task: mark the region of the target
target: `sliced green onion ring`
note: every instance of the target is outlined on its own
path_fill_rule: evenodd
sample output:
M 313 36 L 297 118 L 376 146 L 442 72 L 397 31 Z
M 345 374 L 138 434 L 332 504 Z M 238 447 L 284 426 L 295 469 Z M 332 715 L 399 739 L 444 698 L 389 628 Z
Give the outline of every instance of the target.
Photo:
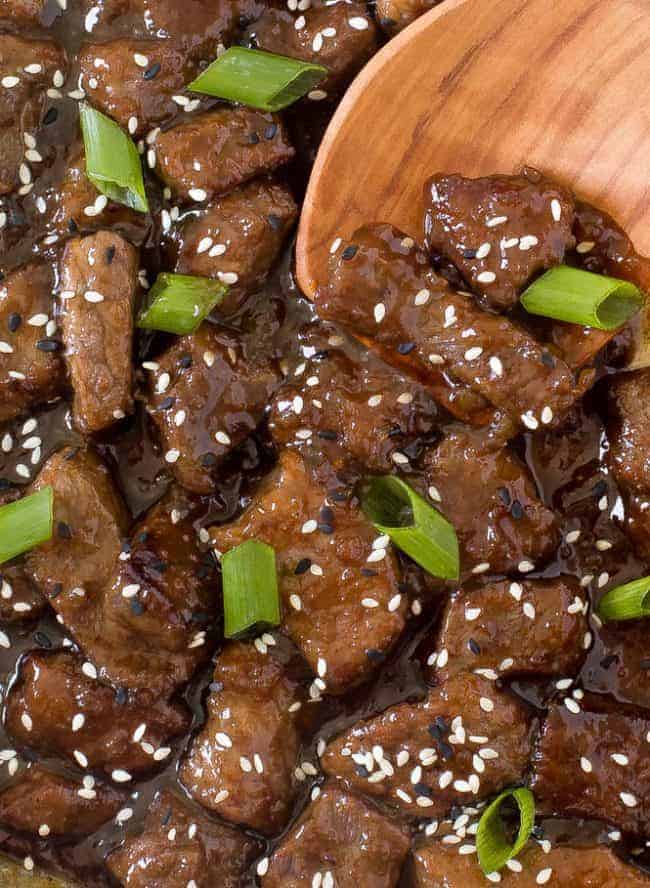
M 189 90 L 225 99 L 266 111 L 278 111 L 292 104 L 309 92 L 327 75 L 327 69 L 321 66 L 264 51 L 235 46 L 228 49 L 188 86 Z
M 535 818 L 535 800 L 531 791 L 525 787 L 505 790 L 485 809 L 480 819 L 476 839 L 476 845 L 479 863 L 485 874 L 499 871 L 509 860 L 517 855 L 526 844 L 533 829 Z M 519 815 L 519 827 L 514 843 L 509 842 L 500 812 L 501 804 L 511 798 L 516 802 Z
M 619 328 L 638 312 L 644 302 L 644 295 L 636 286 L 626 281 L 590 272 L 564 265 L 559 265 L 547 271 L 531 284 L 521 296 L 521 303 L 527 312 L 553 319 L 608 331 Z
M 453 525 L 402 480 L 391 474 L 368 479 L 362 492 L 362 507 L 365 514 L 380 533 L 388 535 L 398 548 L 402 550 L 428 572 L 434 576 L 446 579 L 457 579 L 459 575 L 459 550 L 457 537 Z
M 0 563 L 3 563 L 19 555 L 50 539 L 53 533 L 53 490 L 51 486 L 46 486 L 37 492 L 0 507 Z
M 194 332 L 216 305 L 220 303 L 228 291 L 228 287 L 217 280 L 207 278 L 171 273 L 160 273 L 149 291 L 149 305 L 140 313 L 137 324 L 140 328 L 158 330 L 183 335 Z
M 599 602 L 597 609 L 597 614 L 603 622 L 632 620 L 646 617 L 650 617 L 650 577 L 643 577 L 614 588 L 608 591 Z
M 277 577 L 275 551 L 271 546 L 256 540 L 248 540 L 222 555 L 221 561 L 224 610 L 224 633 L 227 638 L 235 638 L 252 631 L 279 624 L 281 619 Z
M 84 141 L 87 177 L 98 190 L 111 199 L 139 212 L 146 213 L 149 208 L 145 191 L 140 156 L 134 143 L 115 121 L 85 103 L 80 110 L 81 127 Z

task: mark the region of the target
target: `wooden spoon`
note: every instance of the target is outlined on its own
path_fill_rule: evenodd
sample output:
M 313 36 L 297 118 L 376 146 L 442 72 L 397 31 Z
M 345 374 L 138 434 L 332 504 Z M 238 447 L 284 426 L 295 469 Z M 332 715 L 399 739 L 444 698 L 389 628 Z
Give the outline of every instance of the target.
M 526 164 L 537 167 L 611 215 L 621 224 L 643 254 L 650 255 L 650 32 L 647 0 L 445 0 L 388 43 L 365 67 L 345 95 L 328 128 L 314 166 L 303 209 L 297 240 L 297 275 L 304 294 L 317 301 L 319 288 L 326 282 L 329 248 L 337 236 L 349 237 L 360 224 L 389 221 L 418 241 L 422 241 L 423 183 L 434 172 L 455 172 L 470 176 L 517 172 Z

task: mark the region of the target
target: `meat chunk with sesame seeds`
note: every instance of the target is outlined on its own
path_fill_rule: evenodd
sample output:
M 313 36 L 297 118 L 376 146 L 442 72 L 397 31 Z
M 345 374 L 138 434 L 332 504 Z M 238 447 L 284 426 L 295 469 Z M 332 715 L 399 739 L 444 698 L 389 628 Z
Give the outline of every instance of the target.
M 441 0 L 376 0 L 376 11 L 377 19 L 382 29 L 392 36 L 397 32 L 401 30 L 438 4 Z
M 314 885 L 358 886 L 358 888 L 395 888 L 399 880 L 401 868 L 409 847 L 409 837 L 400 825 L 357 796 L 331 783 L 325 785 L 316 799 L 312 801 L 272 855 L 267 873 L 261 880 L 262 888 L 307 888 Z
M 272 361 L 256 352 L 250 352 L 243 340 L 208 323 L 203 323 L 195 333 L 181 337 L 157 360 L 158 369 L 149 373 L 149 409 L 162 441 L 166 461 L 178 482 L 190 491 L 206 494 L 212 492 L 215 486 L 213 475 L 228 453 L 254 431 L 263 418 L 266 407 L 280 380 L 279 372 Z
M 532 839 L 516 858 L 521 867 L 511 870 L 506 867 L 501 871 L 499 882 L 505 888 L 537 888 L 542 884 L 580 888 L 646 888 L 650 883 L 648 876 L 634 866 L 625 863 L 604 845 L 571 847 L 567 845 L 556 845 L 547 850 Z M 489 883 L 479 865 L 475 854 L 459 854 L 459 845 L 446 844 L 437 838 L 421 842 L 413 851 L 415 888 L 482 888 Z M 467 840 L 468 847 L 474 841 Z
M 11 623 L 23 620 L 34 620 L 42 614 L 46 607 L 46 600 L 26 571 L 23 564 L 19 562 L 3 565 L 0 569 L 0 622 Z
M 365 4 L 346 0 L 335 2 L 324 2 L 320 0 L 301 13 L 295 14 L 288 10 L 269 5 L 261 16 L 248 30 L 247 38 L 251 45 L 260 49 L 323 66 L 327 69 L 327 76 L 315 88 L 325 91 L 330 98 L 342 91 L 378 48 L 376 25 Z
M 66 359 L 74 391 L 73 415 L 76 426 L 85 434 L 103 431 L 131 411 L 133 314 L 138 277 L 138 253 L 134 247 L 114 232 L 101 231 L 94 235 L 69 241 L 64 252 L 60 268 L 63 336 L 66 348 Z
M 463 565 L 468 569 L 488 564 L 491 573 L 507 573 L 516 571 L 521 563 L 528 562 L 536 565 L 550 558 L 555 551 L 560 539 L 558 524 L 553 512 L 541 501 L 529 469 L 520 461 L 511 447 L 493 446 L 486 438 L 484 431 L 454 425 L 447 428 L 447 433 L 439 445 L 425 453 L 425 478 L 432 495 L 439 500 L 435 505 L 455 526 L 461 547 Z M 482 483 L 475 483 L 478 476 Z
M 287 186 L 269 179 L 258 179 L 215 200 L 200 214 L 187 219 L 177 233 L 175 244 L 176 259 L 175 270 L 181 273 L 233 281 L 225 298 L 219 305 L 219 313 L 224 314 L 236 309 L 244 296 L 262 284 L 281 250 L 284 241 L 297 217 L 297 206 Z
M 164 183 L 171 189 L 175 199 L 185 202 L 202 202 L 230 190 L 261 174 L 270 172 L 292 159 L 294 151 L 288 141 L 283 124 L 278 116 L 245 107 L 232 108 L 219 108 L 192 118 L 161 134 L 156 141 L 157 170 Z
M 11 273 L 0 284 L 0 422 L 5 422 L 18 416 L 30 406 L 57 397 L 66 386 L 63 364 L 59 356 L 59 343 L 47 334 L 46 328 L 54 313 L 52 290 L 54 282 L 52 272 L 46 265 L 30 264 Z
M 33 764 L 0 792 L 0 822 L 3 827 L 41 836 L 64 837 L 79 837 L 92 834 L 114 816 L 127 799 L 126 793 L 108 784 L 99 783 L 89 775 L 81 782 L 46 769 L 38 764 Z
M 413 817 L 441 817 L 457 804 L 472 803 L 522 780 L 529 759 L 531 743 L 531 720 L 523 703 L 481 676 L 464 673 L 453 677 L 441 687 L 430 690 L 424 700 L 418 703 L 401 703 L 372 718 L 357 723 L 330 744 L 322 760 L 325 773 L 346 781 L 353 789 L 379 799 Z
M 285 825 L 292 811 L 297 781 L 294 772 L 298 763 L 300 739 L 295 723 L 296 715 L 291 706 L 300 700 L 297 683 L 272 646 L 264 653 L 250 642 L 236 642 L 227 645 L 218 657 L 213 677 L 213 689 L 207 701 L 208 720 L 191 745 L 180 770 L 180 779 L 195 800 L 226 819 L 268 834 L 278 833 Z
M 143 831 L 139 836 L 129 836 L 122 845 L 108 855 L 106 862 L 111 873 L 124 888 L 184 888 L 193 883 L 198 888 L 210 888 L 216 884 L 221 888 L 239 888 L 252 861 L 261 848 L 259 842 L 202 814 L 200 809 L 168 791 L 158 793 L 147 813 Z
M 611 693 L 617 700 L 650 709 L 650 683 L 648 679 L 650 667 L 650 653 L 648 649 L 648 638 L 647 625 L 644 620 L 625 621 L 608 623 L 598 627 L 595 642 L 581 675 L 581 680 L 586 689 L 599 693 Z
M 513 582 L 508 580 L 467 586 L 455 593 L 446 605 L 436 648 L 437 652 L 445 651 L 444 664 L 435 669 L 432 657 L 432 677 L 442 683 L 460 673 L 474 672 L 492 679 L 504 675 L 529 674 L 553 676 L 570 676 L 576 673 L 584 657 L 583 641 L 587 625 L 582 591 L 577 581 L 569 577 L 560 577 L 552 579 Z
M 14 26 L 26 27 L 27 26 L 38 26 L 42 24 L 42 15 L 48 0 L 0 0 L 0 20 L 5 20 Z
M 564 702 L 550 706 L 539 737 L 533 759 L 533 777 L 532 788 L 541 811 L 602 820 L 630 833 L 644 834 L 647 829 L 650 804 L 650 757 L 648 753 L 650 722 L 647 711 L 627 708 L 604 696 L 586 695 L 578 700 L 568 696 Z M 567 771 L 571 772 L 571 779 L 567 781 Z
M 118 703 L 113 689 L 89 677 L 82 671 L 83 659 L 68 652 L 44 653 L 31 652 L 21 661 L 18 678 L 11 688 L 6 700 L 6 726 L 11 736 L 21 745 L 37 750 L 40 754 L 57 755 L 76 765 L 96 771 L 103 770 L 109 775 L 120 769 L 133 776 L 159 769 L 170 753 L 170 741 L 189 728 L 189 712 L 178 703 L 169 703 L 145 690 L 135 695 L 126 703 Z
M 350 243 L 341 242 L 333 252 L 329 287 L 315 297 L 321 318 L 336 322 L 380 347 L 392 364 L 406 352 L 412 370 L 427 379 L 439 380 L 440 369 L 448 366 L 453 377 L 505 413 L 521 427 L 532 429 L 558 421 L 593 380 L 593 370 L 584 371 L 576 381 L 573 371 L 562 361 L 553 356 L 529 333 L 508 318 L 482 311 L 468 294 L 456 292 L 429 268 L 426 256 L 406 237 L 387 224 L 361 228 Z

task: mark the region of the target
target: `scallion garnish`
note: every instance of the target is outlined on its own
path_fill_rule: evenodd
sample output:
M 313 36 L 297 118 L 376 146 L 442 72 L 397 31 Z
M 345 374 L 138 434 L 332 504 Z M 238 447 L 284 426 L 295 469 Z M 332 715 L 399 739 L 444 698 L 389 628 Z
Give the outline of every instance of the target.
M 644 301 L 643 293 L 634 285 L 623 280 L 585 271 L 564 265 L 559 265 L 547 271 L 531 284 L 521 296 L 521 303 L 527 312 L 565 322 L 606 330 L 613 330 L 621 326 L 639 311 Z
M 650 577 L 644 577 L 613 588 L 608 591 L 599 602 L 597 609 L 597 614 L 603 622 L 632 620 L 646 617 L 650 617 Z
M 16 501 L 0 507 L 0 563 L 3 563 L 29 550 L 51 538 L 53 531 L 53 490 L 51 486 L 47 486 L 35 493 L 24 497 Z
M 189 90 L 244 104 L 251 107 L 271 112 L 278 111 L 292 104 L 313 89 L 328 74 L 325 67 L 264 51 L 235 46 L 228 49 L 188 86 Z
M 270 546 L 257 540 L 248 540 L 225 553 L 221 558 L 224 611 L 224 635 L 229 638 L 238 637 L 254 629 L 278 625 L 280 621 L 280 607 L 277 578 L 275 550 Z
M 505 790 L 486 808 L 480 819 L 476 836 L 476 845 L 479 863 L 485 874 L 499 871 L 508 861 L 519 853 L 527 842 L 533 828 L 535 817 L 535 801 L 532 792 L 526 788 L 518 788 Z M 512 798 L 516 802 L 519 816 L 519 826 L 514 842 L 509 841 L 500 811 L 502 803 Z
M 84 141 L 87 177 L 98 190 L 111 199 L 139 212 L 148 213 L 148 203 L 145 191 L 140 156 L 134 143 L 115 121 L 85 103 L 80 110 L 81 127 Z
M 402 550 L 428 572 L 434 576 L 447 579 L 457 579 L 459 575 L 459 550 L 457 537 L 453 525 L 403 481 L 395 476 L 387 475 L 368 479 L 362 494 L 362 509 L 380 533 L 388 535 L 398 548 Z
M 211 311 L 223 299 L 229 288 L 217 280 L 207 278 L 171 273 L 160 273 L 149 292 L 149 305 L 139 314 L 138 327 L 146 329 L 153 329 L 183 335 L 194 332 Z

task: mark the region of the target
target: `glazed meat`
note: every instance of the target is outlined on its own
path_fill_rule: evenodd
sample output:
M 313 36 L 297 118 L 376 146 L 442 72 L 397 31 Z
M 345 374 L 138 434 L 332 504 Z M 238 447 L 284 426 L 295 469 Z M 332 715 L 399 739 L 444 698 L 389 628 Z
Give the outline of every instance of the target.
M 194 807 L 167 791 L 158 795 L 147 813 L 144 830 L 141 835 L 128 837 L 123 845 L 110 853 L 107 859 L 108 868 L 121 885 L 127 888 L 185 888 L 193 883 L 198 888 L 210 888 L 217 884 L 222 888 L 239 888 L 241 880 L 257 851 L 257 843 L 243 834 L 203 816 Z
M 425 184 L 425 232 L 427 248 L 436 255 L 442 255 L 457 267 L 482 304 L 499 311 L 515 307 L 521 292 L 537 274 L 563 261 L 565 253 L 576 244 L 572 234 L 574 211 L 573 196 L 569 191 L 531 171 L 527 171 L 521 176 L 493 176 L 469 180 L 458 175 L 435 175 Z
M 243 107 L 217 109 L 195 117 L 161 134 L 156 141 L 157 170 L 164 183 L 170 188 L 176 200 L 184 202 L 202 202 L 232 189 L 263 173 L 270 172 L 292 159 L 294 152 L 287 139 L 283 124 L 278 116 Z
M 563 814 L 603 820 L 629 832 L 644 834 L 647 830 L 650 789 L 650 760 L 647 753 L 650 720 L 646 711 L 627 710 L 612 705 L 612 701 L 605 697 L 590 696 L 578 701 L 567 697 L 564 703 L 551 706 L 543 726 L 534 757 L 533 791 L 541 807 Z M 572 778 L 567 781 L 567 768 Z
M 65 248 L 60 269 L 63 336 L 66 348 L 66 358 L 74 390 L 73 413 L 76 425 L 85 433 L 98 432 L 108 427 L 131 411 L 133 313 L 138 273 L 138 252 L 118 235 L 106 231 L 70 241 Z
M 339 694 L 372 674 L 379 654 L 387 652 L 399 636 L 404 625 L 405 596 L 400 593 L 397 563 L 392 549 L 372 548 L 378 534 L 353 503 L 328 497 L 327 490 L 311 478 L 299 456 L 285 450 L 278 466 L 264 481 L 247 511 L 234 524 L 211 527 L 212 542 L 221 554 L 249 539 L 261 540 L 275 548 L 283 615 L 282 624 L 302 652 L 317 676 L 316 688 Z
M 261 832 L 275 834 L 284 826 L 291 812 L 295 791 L 295 771 L 300 741 L 295 724 L 295 703 L 300 702 L 296 683 L 271 647 L 266 654 L 250 643 L 235 642 L 226 646 L 218 658 L 213 678 L 213 689 L 207 701 L 208 720 L 192 744 L 180 772 L 180 778 L 186 788 L 198 802 L 226 819 Z
M 370 719 L 357 723 L 330 744 L 323 758 L 323 769 L 330 775 L 346 781 L 353 789 L 381 800 L 412 817 L 444 815 L 454 806 L 487 797 L 522 780 L 530 753 L 530 719 L 523 704 L 482 677 L 465 673 L 451 678 L 440 688 L 430 690 L 424 700 L 418 704 L 401 703 Z
M 0 569 L 0 622 L 9 623 L 37 619 L 46 608 L 45 599 L 26 571 L 22 563 L 15 562 L 11 564 L 4 564 Z
M 38 26 L 41 22 L 41 17 L 45 7 L 47 4 L 47 0 L 0 0 L 0 19 L 4 19 L 13 25 L 26 26 Z
M 263 357 L 246 354 L 243 342 L 205 322 L 194 334 L 181 337 L 155 362 L 156 369 L 149 373 L 149 410 L 161 436 L 165 459 L 178 482 L 195 493 L 210 493 L 214 488 L 213 473 L 230 451 L 244 440 L 260 423 L 272 394 L 279 381 L 279 374 L 272 362 Z
M 60 344 L 53 335 L 48 335 L 48 324 L 54 324 L 54 308 L 52 294 L 54 279 L 50 269 L 44 264 L 29 264 L 9 275 L 0 284 L 0 335 L 3 344 L 0 348 L 0 423 L 12 419 L 31 406 L 52 399 L 62 392 L 65 383 L 63 367 L 59 354 Z
M 266 874 L 262 880 L 262 888 L 308 888 L 313 885 L 357 886 L 361 888 L 395 888 L 408 847 L 408 836 L 401 827 L 353 794 L 338 788 L 336 784 L 326 784 L 321 793 L 307 808 L 273 854 Z
M 650 709 L 650 688 L 647 678 L 650 661 L 647 642 L 647 624 L 642 620 L 608 623 L 598 629 L 598 644 L 592 651 L 584 670 L 586 687 L 597 692 L 610 692 L 616 699 Z

